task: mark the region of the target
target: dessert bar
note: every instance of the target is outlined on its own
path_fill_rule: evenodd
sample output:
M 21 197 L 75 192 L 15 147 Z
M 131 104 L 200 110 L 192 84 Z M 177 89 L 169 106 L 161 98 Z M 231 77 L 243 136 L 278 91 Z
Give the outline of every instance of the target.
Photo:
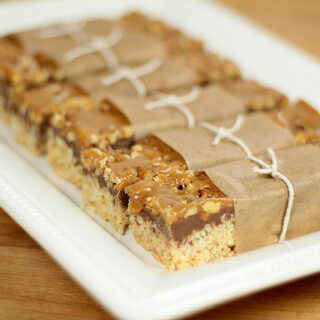
M 129 148 L 133 143 L 133 135 L 132 128 L 128 123 L 127 119 L 121 113 L 116 110 L 110 110 L 110 105 L 103 102 L 98 107 L 81 111 L 75 110 L 69 110 L 64 114 L 54 114 L 50 122 L 48 143 L 47 158 L 58 175 L 70 181 L 77 186 L 81 188 L 82 178 L 82 166 L 80 160 L 82 150 L 95 146 L 103 150 L 109 150 L 123 148 Z
M 52 82 L 22 91 L 15 91 L 11 98 L 7 108 L 11 118 L 11 123 L 17 142 L 21 143 L 31 152 L 37 155 L 41 155 L 45 153 L 47 140 L 47 131 L 51 116 L 55 114 L 63 113 L 72 109 L 89 109 L 94 107 L 94 103 L 86 93 L 82 89 L 71 83 L 65 82 Z
M 91 74 L 87 74 L 73 78 L 83 87 L 98 101 L 109 97 L 111 93 L 146 96 L 158 92 L 172 92 L 178 89 L 185 88 L 190 88 L 195 85 L 205 85 L 211 83 L 219 83 L 229 81 L 240 78 L 240 70 L 235 64 L 228 60 L 221 58 L 216 55 L 199 51 L 197 52 L 192 52 L 179 56 L 161 59 L 152 59 L 143 64 L 131 68 L 127 67 L 121 67 L 115 71 L 108 71 Z
M 295 138 L 297 145 L 304 144 L 312 144 L 320 146 L 320 115 L 319 111 L 313 108 L 308 104 L 302 100 L 297 102 L 295 108 L 286 108 L 282 110 L 271 112 L 271 116 L 278 122 L 285 127 L 287 127 L 290 131 L 294 133 Z
M 193 138 L 185 135 L 191 130 L 190 136 L 197 135 L 196 130 L 193 135 L 191 129 L 180 129 L 186 138 L 179 153 L 155 136 L 161 137 L 166 131 L 143 139 L 128 149 L 124 148 L 116 150 L 110 148 L 105 151 L 96 148 L 88 149 L 82 152 L 82 164 L 84 168 L 83 193 L 84 206 L 91 209 L 113 224 L 118 231 L 123 232 L 128 224 L 128 213 L 132 212 L 132 208 L 128 209 L 129 200 L 137 196 L 140 200 L 153 194 L 154 190 L 148 185 L 143 195 L 128 194 L 128 187 L 142 181 L 157 181 L 162 185 L 172 185 L 176 188 L 185 189 L 187 180 L 185 175 L 204 168 L 245 158 L 245 154 L 235 143 L 228 141 L 223 141 L 216 146 L 209 145 L 215 135 L 210 133 L 206 149 L 198 150 L 194 142 L 200 143 L 198 137 Z M 244 121 L 244 131 L 238 133 L 251 148 L 254 154 L 262 154 L 270 147 L 281 149 L 295 146 L 295 141 L 302 133 L 295 130 L 295 124 L 300 121 L 306 123 L 309 117 L 316 114 L 313 109 L 304 108 L 303 102 L 296 105 L 284 108 L 278 111 L 261 114 L 250 114 L 244 117 L 249 119 Z M 317 137 L 320 120 L 320 116 L 318 113 L 318 119 L 314 121 L 315 127 L 310 126 L 303 129 L 311 135 Z M 285 126 L 279 125 L 271 119 L 279 118 L 276 113 L 281 114 L 281 119 L 287 119 Z M 251 139 L 254 134 L 259 143 L 251 143 Z M 188 152 L 188 143 L 195 152 Z M 174 179 L 169 178 L 173 172 Z M 306 112 L 300 112 L 302 107 Z M 176 141 L 175 135 L 171 141 Z
M 0 38 L 0 110 L 3 117 L 8 123 L 10 118 L 7 108 L 10 103 L 10 99 L 14 90 L 20 92 L 28 88 L 36 86 L 52 80 L 59 80 L 63 78 L 63 74 L 53 61 L 46 57 L 41 55 L 37 55 L 33 56 L 25 54 L 13 37 L 7 37 L 3 38 Z
M 142 182 L 129 187 L 137 197 L 148 188 L 153 188 L 152 194 L 146 198 L 142 210 L 137 214 L 131 207 L 130 201 L 130 227 L 133 231 L 138 243 L 148 250 L 170 270 L 183 269 L 217 260 L 250 250 L 281 241 L 284 228 L 284 223 L 289 193 L 286 184 L 278 178 L 271 179 L 267 174 L 260 174 L 255 170 L 256 164 L 248 160 L 239 160 L 204 170 L 210 179 L 211 185 L 207 183 L 205 195 L 198 186 L 188 191 L 189 183 L 184 191 L 165 187 L 158 184 L 154 188 L 151 182 Z M 295 193 L 290 219 L 284 234 L 286 240 L 319 230 L 320 222 L 318 211 L 320 200 L 320 173 L 318 168 L 320 159 L 320 148 L 310 145 L 306 145 L 278 151 L 276 155 L 279 162 L 277 170 L 281 171 L 291 182 Z M 263 156 L 264 161 L 270 161 L 267 156 Z
M 58 174 L 63 177 L 78 185 L 81 180 L 82 172 L 80 161 L 80 151 L 94 146 L 105 151 L 111 149 L 128 148 L 134 143 L 134 138 L 148 134 L 152 130 L 183 126 L 188 126 L 185 118 L 178 110 L 166 108 L 155 110 L 148 112 L 143 109 L 145 104 L 154 100 L 150 98 L 144 98 L 113 93 L 108 100 L 104 100 L 97 108 L 89 110 L 71 110 L 63 114 L 54 115 L 51 122 L 52 132 L 49 139 L 48 158 Z M 254 82 L 240 80 L 234 83 L 222 84 L 218 87 L 213 85 L 203 88 L 201 95 L 193 102 L 189 104 L 198 119 L 223 118 L 240 112 L 278 108 L 287 105 L 287 97 L 270 88 L 261 86 Z M 133 115 L 136 126 L 132 125 L 124 114 L 115 108 L 118 104 L 124 112 L 129 112 L 129 106 Z
M 156 176 L 163 174 L 163 179 L 167 176 L 168 172 L 180 172 L 184 174 L 186 167 L 181 157 L 160 141 L 151 137 L 143 139 L 140 143 L 133 146 L 129 149 L 121 149 L 107 152 L 103 152 L 96 148 L 86 150 L 82 152 L 82 160 L 84 168 L 83 193 L 84 206 L 91 209 L 96 212 L 103 218 L 111 222 L 113 227 L 120 233 L 124 232 L 128 224 L 128 218 L 126 211 L 129 201 L 128 195 L 125 191 L 125 187 L 135 183 L 142 179 L 151 180 Z
M 133 232 L 137 242 L 147 250 L 152 252 L 153 256 L 160 261 L 171 271 L 178 269 L 183 269 L 232 256 L 235 254 L 236 243 L 235 238 L 234 216 L 235 212 L 233 199 L 227 196 L 202 172 L 190 172 L 186 170 L 183 175 L 177 175 L 178 180 L 184 181 L 184 188 L 170 186 L 153 181 L 142 181 L 128 187 L 128 193 L 133 195 L 129 202 L 130 216 L 130 228 Z M 145 197 L 145 191 L 151 189 L 149 196 Z M 174 180 L 176 176 L 173 172 L 169 179 Z
M 134 65 L 144 63 L 155 57 L 175 56 L 190 51 L 202 50 L 202 46 L 201 42 L 188 38 L 178 31 L 159 22 L 137 14 L 132 14 L 121 19 L 111 20 L 103 19 L 83 21 L 72 23 L 58 25 L 44 29 L 39 29 L 15 34 L 16 39 L 20 42 L 23 49 L 29 54 L 42 54 L 47 55 L 53 58 L 55 62 L 61 66 L 69 77 L 105 69 L 115 69 L 121 65 Z
M 303 101 L 291 104 L 285 95 L 271 88 L 243 78 L 239 69 L 233 62 L 206 51 L 202 43 L 161 22 L 138 13 L 131 13 L 115 19 L 100 19 L 63 23 L 47 27 L 0 37 L 0 117 L 11 126 L 16 140 L 35 155 L 45 155 L 57 174 L 82 189 L 82 207 L 97 214 L 122 235 L 130 227 L 137 242 L 170 270 L 179 270 L 221 259 L 320 230 L 320 113 Z

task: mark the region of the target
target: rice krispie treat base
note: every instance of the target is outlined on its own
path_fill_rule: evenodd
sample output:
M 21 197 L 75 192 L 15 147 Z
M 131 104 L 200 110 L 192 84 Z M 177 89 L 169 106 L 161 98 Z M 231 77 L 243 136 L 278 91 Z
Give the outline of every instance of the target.
M 104 220 L 110 222 L 112 226 L 119 234 L 123 234 L 127 228 L 129 224 L 129 218 L 125 210 L 123 210 L 123 206 L 120 200 L 114 197 L 108 189 L 99 185 L 99 182 L 88 174 L 83 176 L 83 189 L 82 193 L 83 197 L 83 207 L 89 209 L 97 214 Z
M 69 181 L 75 185 L 80 188 L 82 187 L 82 180 L 83 176 L 82 172 L 82 168 L 79 163 L 79 159 L 74 157 L 72 149 L 67 146 L 66 142 L 62 139 L 50 133 L 47 144 L 47 158 L 54 170 L 60 177 Z
M 130 228 L 133 232 L 136 240 L 143 248 L 151 252 L 154 257 L 166 266 L 169 271 L 181 270 L 218 260 L 235 255 L 235 234 L 234 223 L 231 221 L 227 221 L 217 226 L 214 223 L 206 225 L 200 232 L 195 231 L 185 239 L 182 243 L 178 243 L 171 239 L 169 239 L 150 221 L 146 221 L 140 216 L 130 216 Z

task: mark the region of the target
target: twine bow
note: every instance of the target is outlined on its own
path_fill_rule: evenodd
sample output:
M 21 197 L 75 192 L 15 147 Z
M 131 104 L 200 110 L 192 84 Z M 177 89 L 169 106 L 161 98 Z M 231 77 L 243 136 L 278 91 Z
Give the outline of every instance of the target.
M 135 68 L 131 68 L 124 66 L 119 67 L 113 74 L 102 79 L 102 84 L 106 86 L 116 83 L 124 79 L 130 82 L 135 89 L 138 95 L 143 97 L 147 95 L 147 90 L 143 82 L 140 77 L 147 75 L 153 72 L 160 67 L 162 62 L 160 58 L 154 58 L 147 63 L 141 66 Z
M 105 37 L 94 37 L 86 43 L 73 48 L 68 51 L 65 55 L 65 59 L 67 62 L 71 62 L 76 59 L 83 56 L 96 52 L 100 53 L 110 68 L 114 69 L 118 67 L 118 60 L 115 54 L 110 48 L 115 45 L 121 40 L 123 36 L 123 32 L 118 28 L 111 31 L 109 35 Z
M 260 174 L 265 174 L 269 175 L 274 178 L 278 178 L 282 180 L 286 185 L 289 193 L 286 211 L 284 216 L 283 223 L 282 231 L 279 238 L 279 242 L 285 241 L 285 238 L 289 224 L 292 210 L 293 206 L 294 196 L 294 189 L 292 184 L 288 178 L 280 172 L 278 170 L 278 164 L 276 156 L 274 150 L 268 147 L 268 152 L 272 161 L 271 166 L 258 158 L 254 157 L 250 160 L 252 160 L 261 166 L 261 168 L 255 167 L 253 172 Z
M 201 92 L 200 87 L 196 86 L 192 88 L 191 92 L 183 96 L 171 95 L 159 95 L 159 100 L 154 101 L 150 102 L 145 105 L 145 109 L 149 111 L 155 109 L 165 107 L 170 107 L 175 108 L 184 114 L 187 120 L 189 128 L 193 128 L 196 122 L 194 116 L 190 110 L 186 105 L 187 104 L 192 102 L 196 100 L 199 96 Z
M 288 178 L 280 172 L 278 170 L 278 162 L 275 153 L 273 149 L 269 148 L 267 150 L 270 156 L 272 162 L 270 165 L 265 162 L 257 157 L 253 156 L 251 151 L 244 141 L 233 134 L 243 125 L 244 119 L 242 115 L 239 115 L 236 120 L 232 128 L 219 127 L 207 122 L 202 122 L 198 125 L 216 134 L 215 138 L 212 142 L 213 145 L 216 145 L 220 143 L 222 139 L 227 139 L 237 144 L 245 153 L 248 159 L 261 166 L 259 167 L 254 167 L 254 172 L 260 174 L 265 174 L 269 175 L 273 178 L 278 178 L 282 180 L 286 185 L 289 193 L 287 206 L 283 222 L 282 230 L 279 238 L 279 242 L 285 242 L 285 238 L 289 224 L 292 210 L 293 206 L 294 196 L 294 189 L 292 184 Z
M 213 145 L 216 145 L 220 143 L 222 139 L 228 138 L 228 139 L 233 141 L 237 138 L 233 134 L 237 131 L 239 130 L 243 123 L 244 119 L 242 115 L 239 115 L 236 120 L 234 124 L 231 128 L 219 127 L 207 122 L 201 122 L 200 121 L 199 126 L 204 128 L 216 134 L 215 138 L 212 142 Z

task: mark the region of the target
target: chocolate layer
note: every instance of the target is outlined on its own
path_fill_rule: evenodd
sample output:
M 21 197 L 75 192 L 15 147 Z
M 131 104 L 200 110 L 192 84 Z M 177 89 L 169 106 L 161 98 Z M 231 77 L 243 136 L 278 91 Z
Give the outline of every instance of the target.
M 103 174 L 97 175 L 93 172 L 88 171 L 85 169 L 83 169 L 83 173 L 89 175 L 93 178 L 98 180 L 98 183 L 101 189 L 107 189 L 110 194 L 115 198 L 118 199 L 123 208 L 126 209 L 128 208 L 129 201 L 130 199 L 128 194 L 123 190 L 120 191 L 116 189 L 111 186 L 109 186 L 106 182 Z
M 115 143 L 112 145 L 110 146 L 114 149 L 124 149 L 122 148 L 129 149 L 135 142 L 135 141 L 133 137 L 130 138 L 120 139 Z
M 218 212 L 214 214 L 210 214 L 207 220 L 202 220 L 202 211 L 196 214 L 186 218 L 178 220 L 171 225 L 171 229 L 172 235 L 175 241 L 180 242 L 195 230 L 199 231 L 203 229 L 206 224 L 215 222 L 216 227 L 222 223 L 221 218 L 226 213 L 226 219 L 230 219 L 234 214 L 234 207 L 222 207 Z
M 3 101 L 3 108 L 8 111 L 9 102 L 10 92 L 10 88 L 8 82 L 3 79 L 0 79 L 0 96 L 2 97 Z
M 149 221 L 154 224 L 155 224 L 158 229 L 164 234 L 168 237 L 169 237 L 169 233 L 168 228 L 164 220 L 160 215 L 154 216 L 151 212 L 151 211 L 147 209 L 143 209 L 141 213 L 142 218 L 147 221 Z
M 170 226 L 172 238 L 177 242 L 181 242 L 189 235 L 195 230 L 198 231 L 202 230 L 208 223 L 215 223 L 216 227 L 222 223 L 221 219 L 223 215 L 226 215 L 224 220 L 230 220 L 234 215 L 234 207 L 222 207 L 218 212 L 214 214 L 210 214 L 207 220 L 203 220 L 202 216 L 202 212 L 198 212 L 198 213 L 189 217 L 181 219 L 175 222 Z M 157 226 L 160 231 L 168 237 L 170 233 L 167 225 L 163 218 L 159 215 L 153 215 L 151 211 L 147 209 L 142 209 L 141 215 L 144 220 L 149 221 Z
M 44 146 L 47 141 L 47 131 L 50 126 L 49 122 L 50 116 L 49 114 L 43 117 L 42 121 L 40 124 L 36 124 L 31 121 L 29 115 L 28 111 L 23 114 L 20 111 L 18 104 L 14 102 L 9 100 L 5 105 L 6 110 L 11 113 L 24 122 L 24 124 L 31 128 L 33 128 L 37 129 L 37 137 L 39 142 Z
M 123 190 L 121 190 L 118 194 L 118 199 L 119 199 L 121 203 L 124 208 L 127 208 L 129 203 L 130 198 L 128 194 Z

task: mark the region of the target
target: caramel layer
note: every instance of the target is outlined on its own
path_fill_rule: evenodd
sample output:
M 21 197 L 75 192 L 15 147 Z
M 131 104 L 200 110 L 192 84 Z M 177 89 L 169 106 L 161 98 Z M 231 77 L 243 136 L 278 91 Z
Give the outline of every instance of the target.
M 82 149 L 86 149 L 90 147 L 97 147 L 103 150 L 107 150 L 132 147 L 133 139 L 132 129 L 127 120 L 121 113 L 113 109 L 107 102 L 103 102 L 96 107 L 91 109 L 73 110 L 68 110 L 64 115 L 60 114 L 55 116 L 51 121 L 51 125 L 55 128 L 55 132 L 66 141 L 75 144 Z
M 281 93 L 269 87 L 259 85 L 256 81 L 249 81 L 237 80 L 239 81 L 228 82 L 224 84 L 224 88 L 230 93 L 235 96 L 239 98 L 246 107 L 247 111 L 265 110 L 272 109 L 276 107 L 280 107 L 288 105 L 288 98 Z
M 297 144 L 305 144 L 309 143 L 313 144 L 320 145 L 320 113 L 309 105 L 303 101 L 300 101 L 292 107 L 288 107 L 281 110 L 272 112 L 271 115 L 276 121 L 294 133 L 296 140 Z
M 49 58 L 43 55 L 38 54 L 36 55 L 28 55 L 22 52 L 18 52 L 13 54 L 1 57 L 0 53 L 0 77 L 5 79 L 13 86 L 21 90 L 22 89 L 29 88 L 46 82 L 52 80 L 60 80 L 64 78 L 64 76 L 60 68 Z

